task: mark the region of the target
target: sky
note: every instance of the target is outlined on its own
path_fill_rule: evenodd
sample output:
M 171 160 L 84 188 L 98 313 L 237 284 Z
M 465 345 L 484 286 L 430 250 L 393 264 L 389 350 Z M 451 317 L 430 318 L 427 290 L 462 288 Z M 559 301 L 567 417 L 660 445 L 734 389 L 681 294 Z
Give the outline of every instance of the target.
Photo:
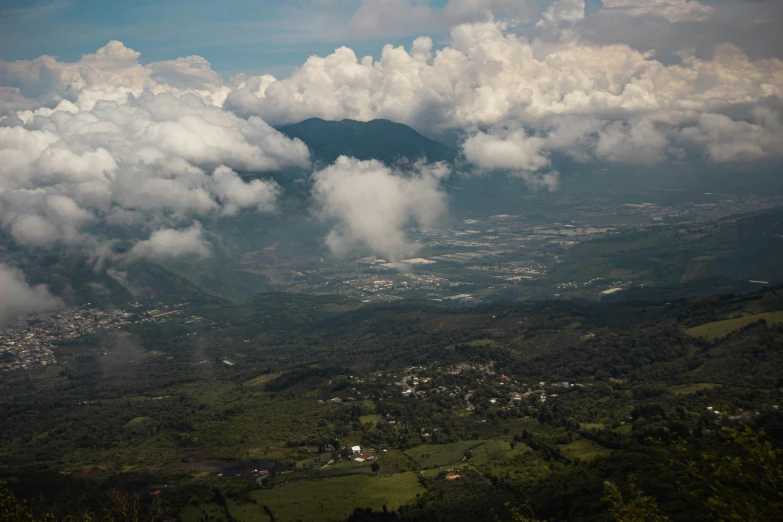
M 361 54 L 377 55 L 384 44 L 407 42 L 405 30 L 392 35 L 363 33 L 352 26 L 351 19 L 360 7 L 359 2 L 340 0 L 194 0 L 115 2 L 91 0 L 18 1 L 9 0 L 2 15 L 4 39 L 0 57 L 5 60 L 30 59 L 46 53 L 71 62 L 115 39 L 142 53 L 143 61 L 154 61 L 176 56 L 195 54 L 207 58 L 221 75 L 228 76 L 241 72 L 282 74 L 289 73 L 312 54 L 326 55 L 338 46 L 349 43 Z M 430 34 L 447 36 L 449 27 L 441 26 Z M 442 8 L 446 1 L 431 2 L 433 9 Z
M 108 2 L 100 0 L 4 0 L 0 18 L 1 35 L 0 60 L 31 59 L 46 53 L 65 61 L 73 61 L 115 39 L 142 53 L 142 63 L 195 54 L 206 58 L 217 72 L 227 77 L 242 72 L 256 74 L 269 73 L 277 75 L 288 74 L 312 54 L 326 55 L 340 45 L 349 44 L 358 54 L 377 56 L 385 43 L 408 44 L 412 34 L 427 34 L 437 41 L 448 39 L 449 24 L 483 18 L 488 9 L 516 20 L 523 29 L 533 25 L 551 2 L 530 0 L 468 0 L 461 2 L 445 0 L 422 1 L 398 0 L 376 2 L 355 0 L 142 0 L 131 2 Z M 704 0 L 700 4 L 718 8 L 736 22 L 736 11 L 760 11 L 759 20 L 772 10 L 764 8 L 764 4 L 774 4 L 775 0 Z M 603 8 L 602 0 L 590 0 L 586 2 L 587 15 L 595 14 Z M 381 14 L 384 20 L 380 27 L 369 24 L 373 10 Z M 769 43 L 761 45 L 769 52 L 781 52 Z M 388 16 L 407 11 L 411 16 Z
M 144 258 L 159 261 L 185 256 L 209 259 L 216 241 L 207 223 L 247 213 L 276 213 L 284 193 L 269 174 L 282 169 L 299 169 L 312 179 L 311 209 L 332 227 L 323 243 L 337 255 L 368 250 L 392 261 L 412 252 L 404 230 L 410 225 L 430 226 L 448 210 L 443 182 L 448 177 L 499 172 L 524 180 L 533 190 L 557 191 L 560 179 L 551 157 L 564 154 L 577 163 L 666 166 L 672 162 L 714 165 L 742 172 L 783 161 L 783 30 L 783 2 L 772 0 L 303 0 L 280 2 L 256 0 L 191 0 L 118 2 L 67 0 L 31 1 L 5 0 L 0 17 L 0 238 L 32 253 L 66 249 L 121 264 Z M 459 167 L 418 163 L 405 169 L 344 157 L 329 166 L 313 166 L 307 145 L 274 129 L 314 116 L 330 120 L 384 118 L 409 125 L 430 136 L 458 136 Z M 25 287 L 24 274 L 0 258 L 0 270 L 16 291 L 29 290 L 22 303 L 53 303 L 40 287 Z M 114 230 L 136 239 L 132 247 L 118 254 Z M 238 173 L 256 173 L 252 181 Z

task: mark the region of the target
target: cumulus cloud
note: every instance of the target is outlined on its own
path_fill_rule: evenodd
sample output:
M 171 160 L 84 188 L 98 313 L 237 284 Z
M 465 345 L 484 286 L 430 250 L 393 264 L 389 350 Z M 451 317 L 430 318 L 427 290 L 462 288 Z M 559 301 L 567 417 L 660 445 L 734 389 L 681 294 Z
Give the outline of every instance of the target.
M 346 46 L 325 57 L 312 56 L 290 77 L 278 80 L 270 76 L 243 79 L 227 98 L 226 105 L 242 115 L 259 115 L 273 123 L 287 123 L 311 117 L 366 120 L 385 117 L 435 134 L 453 129 L 466 134 L 463 155 L 482 169 L 505 169 L 534 181 L 532 173 L 545 174 L 551 151 L 561 151 L 582 161 L 593 160 L 632 163 L 655 163 L 673 155 L 679 158 L 688 144 L 707 147 L 708 140 L 688 137 L 678 131 L 695 124 L 706 114 L 743 113 L 749 121 L 748 107 L 780 105 L 783 101 L 783 61 L 777 58 L 752 60 L 739 48 L 726 42 L 715 47 L 709 59 L 683 50 L 675 62 L 656 59 L 655 51 L 641 51 L 625 44 L 597 44 L 581 38 L 578 32 L 558 33 L 556 38 L 531 39 L 513 33 L 504 22 L 490 20 L 453 27 L 450 44 L 434 52 L 430 38 L 418 37 L 409 49 L 387 45 L 378 60 L 358 57 Z M 579 22 L 585 15 L 581 0 L 560 0 L 544 13 L 541 28 Z M 706 12 L 697 2 L 672 2 L 637 2 L 635 7 L 677 9 Z M 762 146 L 763 157 L 773 157 L 771 146 Z M 715 162 L 727 156 L 709 153 Z M 515 129 L 511 134 L 497 129 Z M 545 184 L 552 187 L 552 175 Z
M 209 257 L 211 253 L 209 243 L 204 239 L 202 227 L 196 222 L 189 228 L 181 230 L 164 228 L 154 231 L 147 240 L 138 241 L 128 253 L 130 259 L 146 258 L 160 260 L 185 256 Z
M 61 62 L 51 56 L 42 56 L 33 60 L 8 62 L 0 61 L 0 73 L 4 86 L 21 96 L 17 103 L 53 107 L 58 101 L 66 99 L 87 108 L 98 100 L 109 99 L 120 101 L 129 94 L 137 96 L 146 90 L 156 93 L 170 92 L 177 94 L 191 93 L 198 96 L 208 104 L 221 105 L 229 89 L 218 74 L 214 73 L 206 59 L 196 56 L 142 65 L 138 61 L 140 54 L 118 41 L 112 41 L 94 53 L 83 55 L 78 62 Z
M 585 0 L 555 0 L 542 14 L 542 18 L 536 23 L 536 27 L 540 27 L 555 26 L 564 23 L 574 23 L 585 19 Z
M 783 158 L 783 124 L 777 111 L 762 107 L 756 107 L 753 111 L 753 119 L 749 121 L 736 121 L 725 115 L 717 114 L 701 114 L 696 125 L 684 128 L 681 132 L 682 137 L 687 141 L 704 147 L 705 155 L 710 162 L 727 163 L 748 162 L 771 157 L 776 158 Z
M 462 136 L 462 155 L 479 170 L 503 170 L 550 190 L 558 184 L 550 159 L 557 152 L 581 161 L 652 163 L 694 152 L 714 162 L 754 161 L 780 157 L 780 119 L 776 111 L 783 103 L 783 61 L 776 58 L 753 59 L 734 44 L 718 44 L 709 54 L 682 49 L 674 60 L 624 43 L 600 43 L 589 35 L 589 19 L 626 16 L 630 30 L 648 20 L 685 29 L 709 25 L 714 8 L 692 0 L 606 0 L 600 13 L 585 17 L 584 0 L 555 0 L 528 29 L 487 16 L 489 12 L 525 19 L 531 16 L 530 4 L 513 0 L 451 0 L 438 9 L 423 1 L 364 0 L 353 18 L 355 26 L 376 36 L 399 25 L 455 24 L 444 47 L 423 35 L 406 48 L 385 45 L 379 58 L 361 57 L 345 46 L 325 56 L 313 56 L 287 78 L 238 75 L 226 83 L 203 57 L 189 56 L 141 65 L 139 54 L 116 40 L 71 64 L 46 55 L 29 61 L 0 62 L 0 228 L 20 244 L 33 247 L 87 244 L 105 239 L 98 230 L 105 225 L 133 227 L 136 233 L 184 232 L 194 245 L 204 238 L 191 227 L 194 219 L 273 209 L 282 189 L 254 174 L 310 164 L 306 146 L 279 133 L 271 125 L 297 122 L 310 117 L 367 120 L 384 117 L 433 134 L 445 132 Z M 408 174 L 345 158 L 315 174 L 314 197 L 325 217 L 336 222 L 328 241 L 336 253 L 362 246 L 393 258 L 409 246 L 403 232 L 407 223 L 430 223 L 442 208 L 442 189 L 432 168 L 419 166 Z M 390 220 L 385 228 L 370 219 L 368 201 Z M 135 251 L 159 257 L 158 250 L 146 243 Z M 433 214 L 424 212 L 421 198 L 432 203 Z M 388 203 L 377 191 L 391 193 Z
M 31 286 L 27 281 L 22 271 L 14 267 L 0 263 L 0 326 L 22 315 L 55 310 L 63 306 L 62 301 L 51 294 L 48 288 L 44 285 Z
M 81 245 L 97 241 L 91 230 L 102 224 L 142 227 L 177 226 L 207 214 L 234 215 L 244 209 L 271 211 L 282 190 L 272 181 L 242 178 L 235 172 L 256 173 L 309 165 L 309 151 L 301 141 L 288 139 L 257 116 L 242 118 L 215 105 L 221 100 L 205 93 L 228 92 L 204 58 L 190 57 L 143 66 L 138 63 L 138 54 L 115 41 L 91 55 L 86 55 L 77 63 L 61 63 L 47 57 L 1 65 L 22 94 L 38 100 L 39 106 L 6 114 L 0 122 L 0 226 L 21 245 L 43 247 L 55 244 Z M 59 100 L 53 107 L 45 106 L 52 94 Z
M 461 148 L 466 160 L 476 166 L 480 171 L 500 170 L 507 171 L 525 179 L 532 186 L 552 190 L 557 188 L 558 174 L 551 169 L 551 154 L 557 151 L 581 162 L 596 160 L 618 163 L 635 164 L 652 164 L 663 160 L 670 151 L 670 139 L 656 124 L 644 117 L 627 121 L 607 121 L 591 118 L 579 117 L 567 119 L 559 119 L 537 128 L 535 133 L 523 128 L 496 127 L 469 135 L 462 144 Z M 680 154 L 679 150 L 672 149 L 672 153 Z
M 654 121 L 678 124 L 691 121 L 703 112 L 720 112 L 730 106 L 783 98 L 783 61 L 776 59 L 752 61 L 738 48 L 727 44 L 718 47 L 710 60 L 684 54 L 678 63 L 668 64 L 655 59 L 653 52 L 642 52 L 624 44 L 599 45 L 573 39 L 552 43 L 515 35 L 500 21 L 458 25 L 451 31 L 452 43 L 431 55 L 431 40 L 417 39 L 410 51 L 387 44 L 378 60 L 357 57 L 352 50 L 344 47 L 325 57 L 311 57 L 291 77 L 275 80 L 269 76 L 242 81 L 227 99 L 227 105 L 243 115 L 258 114 L 271 123 L 288 123 L 315 116 L 330 119 L 360 119 L 387 118 L 433 132 L 514 121 L 528 125 L 556 117 L 580 115 L 624 119 L 642 115 Z
M 326 239 L 327 246 L 339 257 L 356 250 L 369 250 L 390 260 L 397 260 L 412 253 L 413 247 L 406 237 L 405 228 L 411 224 L 426 227 L 433 225 L 447 210 L 446 197 L 440 182 L 450 174 L 446 164 L 417 164 L 408 172 L 399 171 L 374 160 L 364 161 L 341 156 L 334 164 L 314 174 L 313 196 L 319 207 L 321 218 L 335 224 Z

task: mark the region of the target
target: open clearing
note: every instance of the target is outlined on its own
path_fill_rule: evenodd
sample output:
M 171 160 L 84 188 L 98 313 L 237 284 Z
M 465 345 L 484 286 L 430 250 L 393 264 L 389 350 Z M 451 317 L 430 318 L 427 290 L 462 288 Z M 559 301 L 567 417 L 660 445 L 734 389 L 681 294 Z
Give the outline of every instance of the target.
M 569 458 L 576 458 L 584 460 L 591 460 L 610 455 L 612 451 L 586 439 L 579 439 L 567 444 L 559 446 L 560 449 L 565 456 Z
M 391 510 L 414 499 L 416 494 L 425 492 L 414 473 L 408 472 L 389 476 L 356 475 L 320 480 L 300 480 L 267 490 L 258 490 L 249 494 L 260 505 L 267 505 L 274 515 L 276 521 L 282 522 L 298 520 L 321 521 L 345 519 L 357 507 L 371 507 L 379 511 L 384 504 Z M 241 521 L 241 514 L 232 512 Z
M 467 440 L 443 445 L 421 445 L 406 451 L 405 454 L 413 460 L 420 468 L 424 469 L 444 466 L 456 463 L 462 460 L 466 450 L 472 450 L 477 447 L 484 444 L 486 441 Z
M 693 383 L 691 384 L 685 384 L 673 386 L 669 387 L 669 391 L 677 395 L 686 395 L 695 393 L 699 391 L 704 390 L 715 388 L 719 384 L 709 383 Z
M 721 338 L 752 323 L 764 319 L 769 325 L 783 323 L 783 311 L 779 311 L 750 315 L 743 317 L 713 322 L 702 325 L 685 330 L 685 333 L 693 337 L 703 338 L 709 340 L 713 340 Z

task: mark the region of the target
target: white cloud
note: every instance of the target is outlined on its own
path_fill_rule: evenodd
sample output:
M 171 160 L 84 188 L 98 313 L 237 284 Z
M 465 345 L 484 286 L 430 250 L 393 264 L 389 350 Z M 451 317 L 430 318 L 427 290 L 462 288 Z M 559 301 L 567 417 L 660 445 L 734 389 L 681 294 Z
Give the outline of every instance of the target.
M 224 205 L 223 210 L 223 215 L 234 215 L 241 209 L 254 207 L 259 211 L 270 211 L 275 209 L 277 200 L 282 190 L 274 181 L 269 181 L 254 179 L 245 183 L 236 173 L 226 167 L 220 167 L 214 171 L 212 178 L 213 182 L 213 191 Z
M 483 169 L 492 170 L 511 170 L 536 171 L 550 166 L 550 161 L 545 151 L 546 142 L 544 138 L 529 135 L 525 129 L 520 129 L 509 132 L 499 131 L 479 132 L 467 138 L 462 145 L 463 152 L 467 160 Z
M 659 162 L 665 158 L 669 147 L 669 138 L 651 121 L 643 118 L 629 121 L 605 121 L 582 117 L 567 119 L 556 119 L 554 124 L 539 125 L 534 134 L 523 128 L 512 129 L 497 127 L 469 135 L 461 145 L 465 159 L 480 170 L 502 170 L 520 176 L 533 186 L 544 187 L 552 190 L 557 188 L 557 173 L 551 170 L 550 154 L 556 151 L 568 155 L 581 162 L 597 159 L 602 161 L 633 164 L 649 164 Z
M 603 126 L 599 131 L 597 143 L 595 147 L 595 155 L 600 159 L 612 162 L 639 164 L 650 164 L 658 162 L 665 158 L 668 145 L 668 138 L 661 131 L 657 129 L 653 122 L 647 119 L 641 119 L 628 122 L 621 122 L 615 121 Z
M 541 27 L 554 26 L 565 23 L 573 24 L 585 18 L 585 0 L 555 0 L 542 14 L 542 19 L 536 23 L 536 27 Z
M 763 107 L 758 107 L 753 110 L 753 121 L 736 121 L 722 114 L 701 114 L 696 125 L 685 128 L 681 132 L 682 137 L 688 142 L 702 146 L 709 161 L 719 163 L 749 162 L 767 158 L 783 158 L 783 124 L 777 112 Z
M 597 45 L 573 39 L 554 43 L 514 36 L 500 21 L 459 25 L 452 30 L 452 43 L 428 59 L 424 40 L 419 40 L 413 51 L 386 45 L 379 60 L 357 57 L 353 51 L 344 47 L 325 57 L 311 57 L 290 77 L 275 81 L 268 77 L 243 83 L 228 96 L 227 104 L 242 114 L 257 114 L 274 124 L 299 121 L 308 117 L 366 119 L 387 118 L 430 131 L 488 126 L 510 121 L 530 124 L 554 117 L 581 115 L 624 119 L 643 115 L 652 120 L 678 124 L 692 120 L 701 112 L 719 112 L 734 105 L 783 99 L 783 61 L 775 59 L 752 61 L 734 45 L 720 45 L 711 60 L 685 55 L 679 64 L 666 64 L 654 58 L 654 53 L 642 52 L 623 44 Z
M 441 182 L 450 172 L 444 164 L 415 164 L 410 172 L 403 172 L 390 168 L 375 160 L 363 161 L 341 156 L 334 164 L 314 174 L 313 196 L 319 207 L 322 219 L 335 223 L 326 240 L 328 247 L 339 257 L 355 250 L 365 249 L 391 260 L 398 260 L 412 253 L 414 246 L 406 239 L 405 228 L 413 224 L 425 227 L 433 225 L 446 211 L 445 193 L 441 187 Z
M 0 263 L 0 326 L 17 317 L 28 314 L 55 310 L 63 306 L 62 301 L 51 294 L 48 288 L 44 285 L 33 286 L 29 285 L 24 274 L 17 268 Z
M 196 56 L 141 65 L 138 60 L 140 54 L 118 41 L 112 41 L 92 54 L 85 54 L 78 62 L 61 62 L 50 56 L 42 56 L 31 61 L 0 62 L 0 74 L 6 87 L 18 89 L 18 93 L 28 99 L 52 107 L 59 101 L 65 99 L 75 102 L 83 109 L 88 109 L 98 100 L 107 99 L 121 101 L 129 95 L 137 96 L 146 90 L 156 93 L 168 92 L 178 94 L 191 93 L 214 105 L 221 105 L 229 90 L 218 75 L 211 70 L 209 63 L 203 58 Z
M 204 239 L 202 227 L 196 222 L 191 227 L 181 230 L 164 228 L 154 231 L 147 240 L 137 242 L 127 254 L 130 259 L 146 258 L 160 260 L 185 256 L 209 257 L 211 253 L 209 243 Z
M 202 57 L 192 56 L 141 65 L 138 53 L 115 41 L 71 64 L 46 55 L 31 61 L 0 62 L 0 228 L 21 244 L 40 248 L 57 243 L 76 245 L 98 241 L 96 229 L 106 224 L 143 230 L 179 230 L 204 216 L 230 216 L 242 211 L 273 210 L 282 189 L 272 182 L 249 178 L 246 174 L 309 165 L 307 147 L 276 132 L 269 124 L 293 123 L 311 117 L 366 120 L 388 118 L 430 133 L 451 132 L 463 135 L 462 152 L 479 170 L 505 170 L 534 184 L 554 188 L 558 180 L 549 158 L 557 151 L 579 160 L 653 164 L 685 149 L 701 153 L 712 162 L 754 161 L 780 157 L 780 118 L 768 108 L 783 104 L 783 60 L 752 59 L 736 46 L 722 43 L 710 54 L 682 51 L 678 60 L 658 59 L 654 51 L 642 51 L 622 43 L 598 44 L 584 39 L 584 1 L 558 0 L 543 13 L 541 23 L 525 38 L 518 26 L 486 18 L 487 10 L 523 18 L 529 15 L 529 3 L 500 0 L 451 0 L 438 10 L 427 3 L 406 0 L 416 21 L 396 2 L 366 0 L 354 19 L 375 36 L 400 24 L 469 22 L 453 27 L 449 44 L 438 48 L 428 36 L 416 38 L 408 49 L 386 45 L 377 61 L 343 46 L 326 56 L 312 56 L 288 78 L 236 76 L 227 84 Z M 316 174 L 315 196 L 325 215 L 337 223 L 328 241 L 337 252 L 361 245 L 393 258 L 409 246 L 402 231 L 407 222 L 430 222 L 415 197 L 402 204 L 409 187 L 418 187 L 437 211 L 442 194 L 437 178 L 421 169 L 409 176 L 377 166 L 346 159 Z M 648 14 L 659 24 L 703 20 L 713 9 L 693 0 L 606 0 L 604 12 L 629 14 L 629 31 Z M 368 215 L 367 198 L 389 216 L 388 230 L 354 217 Z M 374 186 L 386 187 L 396 195 L 386 208 L 380 196 L 369 197 Z
M 432 54 L 432 41 L 425 37 L 417 39 L 408 51 L 401 47 L 385 46 L 379 60 L 357 57 L 352 50 L 344 47 L 325 57 L 311 57 L 291 77 L 276 80 L 269 76 L 241 81 L 227 98 L 227 105 L 243 115 L 257 114 L 274 123 L 288 123 L 315 116 L 333 120 L 386 118 L 434 133 L 456 129 L 467 133 L 465 156 L 478 160 L 480 168 L 499 168 L 490 164 L 507 162 L 517 155 L 515 172 L 528 174 L 547 165 L 549 151 L 560 150 L 581 160 L 592 159 L 618 162 L 649 163 L 665 159 L 670 151 L 681 153 L 679 129 L 699 121 L 700 115 L 744 111 L 748 106 L 783 103 L 783 61 L 776 59 L 752 60 L 733 44 L 720 44 L 709 59 L 683 52 L 678 63 L 660 62 L 652 51 L 642 52 L 624 44 L 594 45 L 571 33 L 555 40 L 531 39 L 515 35 L 501 22 L 489 21 L 459 25 L 451 31 L 451 44 Z M 554 23 L 559 19 L 579 21 L 582 3 L 562 0 L 543 18 Z M 522 129 L 516 135 L 498 140 L 483 137 L 478 128 L 491 135 L 499 128 Z M 495 158 L 480 151 L 489 146 L 503 149 Z M 586 128 L 578 132 L 567 127 L 575 122 Z
M 695 0 L 603 0 L 603 10 L 613 11 L 632 16 L 659 16 L 672 23 L 685 22 L 702 22 L 711 17 L 715 10 L 712 6 L 704 5 Z
M 61 63 L 47 57 L 31 61 L 2 64 L 22 92 L 43 103 L 54 95 L 59 100 L 53 108 L 41 106 L 6 115 L 0 127 L 0 226 L 22 245 L 43 247 L 58 243 L 72 245 L 95 242 L 89 228 L 102 222 L 138 227 L 176 226 L 208 214 L 234 215 L 241 210 L 271 211 L 281 191 L 275 183 L 256 179 L 244 181 L 233 171 L 256 173 L 309 165 L 308 149 L 301 141 L 288 139 L 256 116 L 245 119 L 214 105 L 217 99 L 202 94 L 225 88 L 204 58 L 192 57 L 141 66 L 137 53 L 114 41 L 93 55 L 86 55 L 77 63 Z

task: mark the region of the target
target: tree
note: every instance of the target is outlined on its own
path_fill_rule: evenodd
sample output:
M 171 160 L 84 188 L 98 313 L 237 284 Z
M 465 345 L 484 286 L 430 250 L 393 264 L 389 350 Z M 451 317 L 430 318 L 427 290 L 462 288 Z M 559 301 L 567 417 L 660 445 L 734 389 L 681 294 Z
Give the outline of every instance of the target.
M 376 462 L 378 461 L 374 461 L 371 465 L 371 468 L 372 472 L 377 474 L 380 468 L 380 465 Z
M 693 482 L 692 491 L 695 496 L 707 490 L 706 508 L 714 514 L 717 520 L 737 522 L 752 520 L 783 520 L 783 452 L 773 446 L 763 431 L 758 431 L 746 426 L 738 428 L 724 427 L 720 433 L 730 449 L 721 455 L 712 452 L 703 453 L 697 458 L 691 458 L 683 441 L 677 443 L 673 451 L 664 449 L 663 453 L 673 467 L 683 469 Z
M 628 482 L 630 486 L 630 494 L 628 499 L 624 498 L 618 486 L 613 483 L 608 481 L 604 482 L 604 489 L 606 495 L 603 500 L 609 504 L 609 510 L 612 517 L 616 522 L 664 522 L 669 520 L 669 518 L 660 514 L 656 500 L 652 497 L 643 495 L 636 485 L 635 479 L 631 474 L 628 478 Z
M 4 522 L 53 522 L 57 521 L 68 522 L 92 522 L 93 519 L 87 514 L 83 514 L 78 516 L 69 514 L 64 517 L 58 517 L 49 509 L 42 509 L 40 515 L 34 515 L 25 502 L 19 502 L 9 488 L 5 481 L 0 481 L 0 519 Z

